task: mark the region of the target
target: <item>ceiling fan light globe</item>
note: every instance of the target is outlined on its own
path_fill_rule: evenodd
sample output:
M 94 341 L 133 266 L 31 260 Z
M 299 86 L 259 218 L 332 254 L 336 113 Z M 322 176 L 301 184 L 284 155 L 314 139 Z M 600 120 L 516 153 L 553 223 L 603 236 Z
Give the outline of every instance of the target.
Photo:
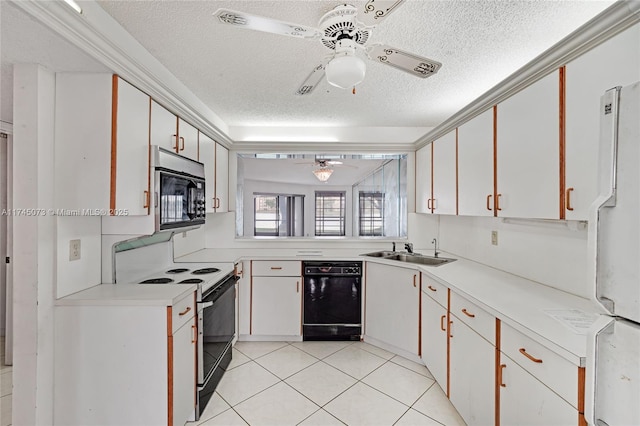
M 363 60 L 355 56 L 349 55 L 337 56 L 328 63 L 325 68 L 325 73 L 328 83 L 336 87 L 344 89 L 348 89 L 352 88 L 364 80 L 366 70 L 366 66 Z
M 322 169 L 317 169 L 313 171 L 313 172 L 317 179 L 321 181 L 322 182 L 326 182 L 329 178 L 333 172 L 333 169 L 325 168 L 320 168 Z

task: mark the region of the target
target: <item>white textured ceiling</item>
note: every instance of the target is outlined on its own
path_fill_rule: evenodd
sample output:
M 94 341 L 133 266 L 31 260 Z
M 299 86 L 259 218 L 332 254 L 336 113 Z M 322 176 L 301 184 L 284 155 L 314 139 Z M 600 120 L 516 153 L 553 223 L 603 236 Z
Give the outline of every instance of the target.
M 438 74 L 423 80 L 379 63 L 368 61 L 365 81 L 357 87 L 356 94 L 329 86 L 324 80 L 310 96 L 297 96 L 293 93 L 328 52 L 318 40 L 306 40 L 253 31 L 219 24 L 212 14 L 219 8 L 227 8 L 308 26 L 316 27 L 320 17 L 340 2 L 317 1 L 101 1 L 97 2 L 179 79 L 223 119 L 229 127 L 232 138 L 243 140 L 260 140 L 260 129 L 269 134 L 262 140 L 278 140 L 278 135 L 303 138 L 305 131 L 325 134 L 330 141 L 332 130 L 337 140 L 341 139 L 340 128 L 373 129 L 372 134 L 395 127 L 401 140 L 401 128 L 411 128 L 409 139 L 437 125 L 609 6 L 612 1 L 478 1 L 469 0 L 425 1 L 407 1 L 375 28 L 369 43 L 381 42 L 442 62 L 443 66 Z M 361 7 L 366 1 L 351 1 L 354 6 Z M 393 141 L 392 131 L 387 140 Z

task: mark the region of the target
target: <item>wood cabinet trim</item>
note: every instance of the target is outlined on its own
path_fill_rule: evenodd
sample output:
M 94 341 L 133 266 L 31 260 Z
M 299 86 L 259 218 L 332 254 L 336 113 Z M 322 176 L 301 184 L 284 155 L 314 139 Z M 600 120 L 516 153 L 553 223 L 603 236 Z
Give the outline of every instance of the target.
M 116 207 L 116 188 L 117 166 L 117 125 L 118 103 L 118 80 L 119 78 L 117 74 L 112 74 L 112 110 L 111 133 L 111 157 L 110 180 L 110 209 L 113 211 Z
M 419 300 L 418 307 L 419 305 L 418 312 L 418 356 L 422 358 L 422 274 L 420 271 L 419 278 Z
M 149 96 L 148 134 L 149 138 L 148 139 L 148 174 L 147 185 L 148 197 L 149 197 L 147 205 L 147 214 L 151 214 L 151 203 L 154 198 L 154 195 L 151 190 L 151 141 L 152 127 L 151 123 L 152 115 L 152 109 L 153 99 Z
M 566 101 L 566 66 L 559 67 L 559 178 L 559 219 L 563 220 L 566 219 L 566 199 L 565 195 L 566 185 Z
M 253 260 L 251 260 L 250 263 L 250 273 L 249 304 L 249 332 L 250 336 L 252 334 L 253 304 Z
M 459 166 L 458 160 L 459 156 L 458 133 L 458 127 L 456 127 L 455 132 L 455 205 L 456 205 L 455 209 L 456 215 L 459 215 Z
M 497 202 L 497 197 L 498 191 L 497 184 L 498 180 L 497 169 L 497 160 L 498 162 L 497 151 L 497 105 L 494 105 L 493 108 L 493 196 L 493 213 L 494 217 L 498 217 Z
M 173 376 L 173 356 L 174 358 L 173 347 L 172 322 L 172 306 L 167 306 L 167 377 L 168 381 L 167 392 L 167 424 L 170 426 L 173 424 L 173 389 L 174 385 Z
M 433 201 L 434 197 L 434 148 L 435 142 L 434 140 L 431 144 L 431 156 L 430 160 L 431 164 L 430 171 L 431 175 L 430 184 L 430 195 L 431 205 L 430 209 L 432 214 L 433 214 L 435 209 Z
M 501 323 L 500 319 L 496 318 L 495 321 L 495 375 L 496 379 L 495 384 L 495 426 L 500 426 L 500 397 L 501 379 L 501 375 L 498 374 L 501 368 L 501 357 L 500 353 L 501 343 Z
M 450 333 L 451 321 L 451 315 L 450 310 L 451 302 L 450 304 L 451 296 L 451 290 L 447 287 L 447 303 L 446 314 L 447 322 L 446 331 L 447 335 L 447 339 L 446 370 L 446 394 L 447 398 L 450 398 L 450 351 L 451 343 L 450 341 L 451 337 Z
M 585 409 L 585 389 L 586 375 L 586 371 L 585 367 L 578 367 L 578 387 L 577 391 L 578 395 L 577 401 L 578 415 L 578 426 L 586 426 L 587 422 L 584 415 Z

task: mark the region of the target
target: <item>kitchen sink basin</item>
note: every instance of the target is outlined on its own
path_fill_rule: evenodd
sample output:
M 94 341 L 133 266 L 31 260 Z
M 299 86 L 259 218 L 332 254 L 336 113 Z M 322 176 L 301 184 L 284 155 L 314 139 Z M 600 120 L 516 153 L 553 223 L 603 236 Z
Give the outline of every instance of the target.
M 381 258 L 383 259 L 409 263 L 431 266 L 437 266 L 454 261 L 457 259 L 433 257 L 415 253 L 401 253 L 390 251 L 378 251 L 380 252 L 375 252 L 364 254 L 364 256 Z
M 364 256 L 373 257 L 384 257 L 391 256 L 397 254 L 397 252 L 391 251 L 377 251 L 379 252 L 375 252 L 364 254 Z

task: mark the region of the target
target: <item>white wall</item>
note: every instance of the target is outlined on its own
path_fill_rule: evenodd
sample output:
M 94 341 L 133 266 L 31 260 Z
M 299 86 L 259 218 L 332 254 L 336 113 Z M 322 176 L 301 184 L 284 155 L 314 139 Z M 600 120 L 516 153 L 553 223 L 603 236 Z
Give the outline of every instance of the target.
M 60 298 L 101 283 L 101 221 L 99 216 L 57 216 L 57 276 L 56 297 Z M 69 241 L 79 239 L 81 243 L 81 259 L 69 261 Z
M 587 230 L 577 222 L 568 222 L 575 230 L 570 229 L 559 221 L 553 223 L 485 217 L 446 216 L 442 215 L 440 219 L 439 235 L 441 248 L 462 257 L 488 265 L 537 282 L 586 298 L 590 297 L 590 283 L 587 277 Z M 498 246 L 491 245 L 491 231 L 498 231 Z
M 14 329 L 20 332 L 14 333 L 13 394 L 13 424 L 53 424 L 53 379 L 54 327 L 53 304 L 55 296 L 55 275 L 56 223 L 54 215 L 38 216 L 17 216 L 13 217 L 14 227 L 13 265 L 14 279 Z M 54 123 L 55 75 L 36 64 L 19 64 L 14 66 L 14 93 L 13 196 L 14 208 L 48 209 L 54 206 Z

